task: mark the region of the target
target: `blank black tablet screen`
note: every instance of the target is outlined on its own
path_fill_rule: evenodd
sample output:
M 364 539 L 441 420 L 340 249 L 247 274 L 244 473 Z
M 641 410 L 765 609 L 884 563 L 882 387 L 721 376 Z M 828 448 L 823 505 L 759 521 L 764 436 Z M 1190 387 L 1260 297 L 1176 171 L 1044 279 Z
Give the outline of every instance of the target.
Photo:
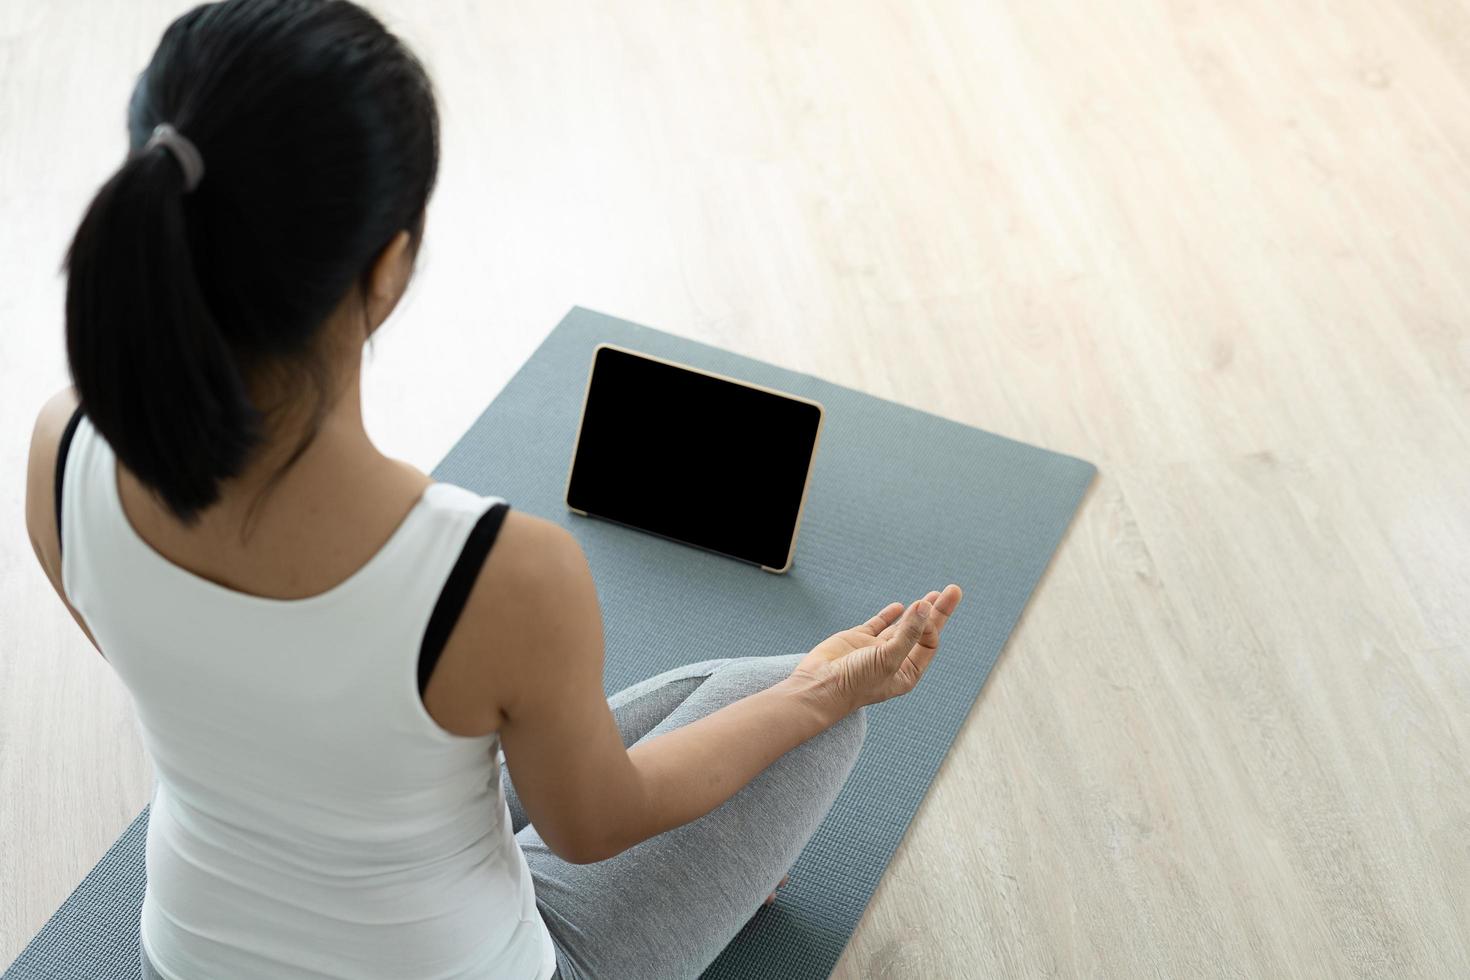
M 786 567 L 820 423 L 818 406 L 602 346 L 596 353 L 567 495 L 569 507 L 727 555 L 779 569 Z

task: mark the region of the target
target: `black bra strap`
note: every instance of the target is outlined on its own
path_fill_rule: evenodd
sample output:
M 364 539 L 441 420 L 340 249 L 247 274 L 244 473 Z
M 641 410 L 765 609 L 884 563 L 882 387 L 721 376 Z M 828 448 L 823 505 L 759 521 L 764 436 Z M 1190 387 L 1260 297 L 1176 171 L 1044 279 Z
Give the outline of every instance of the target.
M 67 457 L 73 437 L 82 415 L 82 406 L 78 405 L 71 416 L 63 432 L 58 446 L 55 471 L 54 488 L 56 524 L 58 543 L 58 553 L 60 552 L 62 531 L 62 517 L 63 485 Z
M 488 508 L 473 527 L 460 554 L 446 580 L 429 620 L 422 642 L 418 664 L 418 688 L 421 697 L 453 628 L 458 621 L 482 566 L 497 536 L 509 505 L 501 500 Z

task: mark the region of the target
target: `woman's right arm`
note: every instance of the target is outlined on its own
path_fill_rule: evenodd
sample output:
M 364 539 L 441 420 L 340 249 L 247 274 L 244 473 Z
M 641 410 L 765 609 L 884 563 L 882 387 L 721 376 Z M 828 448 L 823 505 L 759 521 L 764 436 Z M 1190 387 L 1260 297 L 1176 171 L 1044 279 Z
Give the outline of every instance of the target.
M 652 836 L 691 821 L 718 807 L 779 757 L 870 700 L 833 670 L 799 670 L 789 679 L 694 722 L 625 750 L 603 690 L 604 642 L 601 613 L 588 563 L 576 539 L 562 527 L 524 514 L 514 523 L 508 518 L 467 607 L 476 648 L 485 651 L 485 694 L 493 698 L 506 762 L 523 808 L 548 846 L 566 861 L 582 863 L 604 860 Z M 927 633 L 917 607 L 932 605 L 920 600 L 895 625 L 896 605 L 888 610 L 888 640 L 873 643 L 894 674 Z

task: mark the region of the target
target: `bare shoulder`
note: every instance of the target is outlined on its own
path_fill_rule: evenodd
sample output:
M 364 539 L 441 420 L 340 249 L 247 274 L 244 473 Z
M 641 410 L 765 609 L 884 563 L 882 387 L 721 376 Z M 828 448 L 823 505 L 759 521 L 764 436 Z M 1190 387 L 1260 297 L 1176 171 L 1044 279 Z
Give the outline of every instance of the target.
M 74 389 L 68 388 L 51 397 L 42 407 L 35 421 L 28 458 L 25 513 L 28 532 L 39 559 L 54 585 L 60 590 L 60 555 L 55 516 L 55 472 L 58 449 L 62 435 L 79 402 Z
M 574 535 L 556 523 L 510 507 L 470 593 L 464 609 L 445 646 L 424 697 L 426 708 L 443 728 L 460 735 L 479 735 L 497 731 L 522 699 L 536 696 L 537 689 L 556 686 L 558 676 L 581 658 L 602 655 L 602 620 L 587 559 Z

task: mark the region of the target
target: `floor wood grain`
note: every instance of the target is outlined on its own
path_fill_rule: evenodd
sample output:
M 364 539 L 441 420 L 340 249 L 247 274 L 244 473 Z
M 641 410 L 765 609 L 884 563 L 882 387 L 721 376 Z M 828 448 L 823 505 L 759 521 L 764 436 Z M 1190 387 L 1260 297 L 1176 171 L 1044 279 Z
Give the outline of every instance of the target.
M 572 304 L 623 316 L 1098 462 L 1102 475 L 944 767 L 835 975 L 839 977 L 1445 977 L 1470 975 L 1470 195 L 1470 8 L 1450 0 L 1303 0 L 937 1 L 402 3 L 374 6 L 421 52 L 440 86 L 445 156 L 422 263 L 408 299 L 376 344 L 365 384 L 369 430 L 386 450 L 429 469 Z M 59 261 L 86 201 L 121 159 L 125 96 L 169 19 L 188 5 L 160 0 L 0 1 L 0 664 L 0 962 L 8 962 L 147 799 L 151 784 L 126 693 L 67 618 L 32 560 L 21 518 L 23 461 L 34 410 L 64 382 Z

